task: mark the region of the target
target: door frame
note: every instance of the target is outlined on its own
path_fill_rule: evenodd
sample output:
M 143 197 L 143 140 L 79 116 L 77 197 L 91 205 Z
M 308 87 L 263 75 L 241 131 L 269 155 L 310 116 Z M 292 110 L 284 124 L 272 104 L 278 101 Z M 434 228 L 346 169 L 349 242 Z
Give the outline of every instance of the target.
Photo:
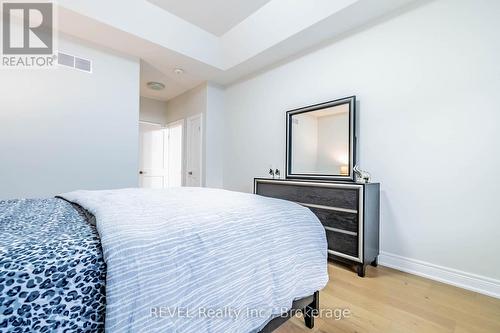
M 181 149 L 181 186 L 185 186 L 186 160 L 186 153 L 187 153 L 185 145 L 186 135 L 187 137 L 186 130 L 186 126 L 185 119 L 178 119 L 180 120 L 173 121 L 165 124 L 164 127 L 166 130 L 166 135 L 170 135 L 168 131 L 170 126 L 179 124 L 182 126 Z M 169 164 L 168 166 L 169 160 L 168 151 L 165 154 L 165 161 L 166 165 L 165 168 L 169 171 Z M 168 150 L 167 143 L 170 142 L 168 138 L 164 141 L 166 142 L 164 150 Z M 169 176 L 167 171 L 167 173 L 167 179 Z
M 155 122 L 140 120 L 139 119 L 139 123 L 147 124 L 152 125 L 156 125 L 162 127 L 162 128 L 165 127 L 163 124 Z
M 155 122 L 140 120 L 139 119 L 138 125 L 139 129 L 138 127 L 139 133 L 140 131 L 140 125 L 143 124 L 147 125 L 158 126 L 159 129 L 162 130 L 163 140 L 163 145 L 162 149 L 163 153 L 163 157 L 162 166 L 164 170 L 165 168 L 166 158 L 165 153 L 166 149 L 165 142 L 166 144 L 165 137 L 166 133 L 165 132 L 165 127 L 163 124 Z M 141 151 L 142 147 L 138 146 L 138 163 L 137 180 L 138 187 L 142 187 L 141 176 L 140 172 L 142 171 L 142 163 L 141 158 L 142 160 Z M 164 174 L 162 182 L 163 188 L 165 187 L 165 178 L 166 176 Z
M 204 165 L 203 161 L 204 145 L 204 138 L 203 113 L 198 113 L 200 114 L 193 115 L 186 118 L 186 163 L 184 172 L 185 178 L 185 186 L 187 186 L 188 158 L 189 154 L 190 140 L 191 140 L 188 132 L 189 130 L 189 123 L 192 119 L 199 118 L 200 120 L 200 155 L 199 157 L 200 187 L 204 187 Z

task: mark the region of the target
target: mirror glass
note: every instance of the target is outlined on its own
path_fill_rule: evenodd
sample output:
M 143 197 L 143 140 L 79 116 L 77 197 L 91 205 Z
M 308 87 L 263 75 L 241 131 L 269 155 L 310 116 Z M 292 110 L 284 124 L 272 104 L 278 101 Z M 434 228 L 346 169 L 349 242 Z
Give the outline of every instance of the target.
M 351 159 L 353 146 L 353 134 L 351 130 L 352 119 L 351 112 L 352 103 L 342 103 L 317 109 L 292 111 L 288 115 L 289 144 L 288 151 L 288 175 L 291 179 L 295 176 L 307 178 L 350 178 L 354 161 Z

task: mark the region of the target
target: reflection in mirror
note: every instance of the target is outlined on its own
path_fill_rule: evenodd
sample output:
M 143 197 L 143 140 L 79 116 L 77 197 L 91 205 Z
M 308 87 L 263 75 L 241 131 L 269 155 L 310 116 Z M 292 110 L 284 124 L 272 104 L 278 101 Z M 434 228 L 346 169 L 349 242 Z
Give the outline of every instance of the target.
M 350 123 L 349 104 L 341 104 L 331 107 L 297 114 L 293 114 L 291 118 L 291 167 L 291 174 L 300 174 L 337 175 L 344 176 L 349 175 L 349 142 L 350 136 L 349 129 Z

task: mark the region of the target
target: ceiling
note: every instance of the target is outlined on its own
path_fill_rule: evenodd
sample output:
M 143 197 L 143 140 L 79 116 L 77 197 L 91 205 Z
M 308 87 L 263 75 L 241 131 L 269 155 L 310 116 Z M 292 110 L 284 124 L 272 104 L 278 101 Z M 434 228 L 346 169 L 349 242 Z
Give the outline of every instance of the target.
M 270 1 L 271 0 L 178 0 L 146 0 L 161 8 L 217 36 L 221 36 Z
M 176 74 L 174 67 L 170 70 L 160 70 L 144 60 L 141 60 L 140 69 L 140 96 L 166 101 L 194 87 L 200 83 L 199 79 L 195 77 L 194 78 L 188 73 Z M 159 82 L 164 84 L 165 88 L 159 91 L 148 88 L 147 83 L 150 82 Z
M 213 0 L 72 0 L 58 0 L 58 28 L 61 32 L 141 60 L 141 95 L 162 100 L 168 100 L 204 82 L 209 81 L 224 86 L 234 83 L 243 78 L 319 46 L 328 44 L 425 4 L 433 0 Z M 147 81 L 160 81 L 167 87 L 158 93 L 145 87 Z M 182 68 L 185 72 L 180 75 L 174 74 L 175 68 Z

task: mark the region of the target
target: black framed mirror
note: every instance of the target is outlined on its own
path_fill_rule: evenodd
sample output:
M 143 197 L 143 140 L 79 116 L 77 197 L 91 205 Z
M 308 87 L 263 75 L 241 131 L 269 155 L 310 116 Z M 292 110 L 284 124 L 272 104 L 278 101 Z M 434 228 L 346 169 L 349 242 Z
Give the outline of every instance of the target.
M 348 97 L 288 111 L 286 115 L 287 140 L 286 147 L 286 179 L 336 180 L 354 181 L 354 174 L 353 169 L 356 163 L 356 137 L 355 128 L 356 96 Z

